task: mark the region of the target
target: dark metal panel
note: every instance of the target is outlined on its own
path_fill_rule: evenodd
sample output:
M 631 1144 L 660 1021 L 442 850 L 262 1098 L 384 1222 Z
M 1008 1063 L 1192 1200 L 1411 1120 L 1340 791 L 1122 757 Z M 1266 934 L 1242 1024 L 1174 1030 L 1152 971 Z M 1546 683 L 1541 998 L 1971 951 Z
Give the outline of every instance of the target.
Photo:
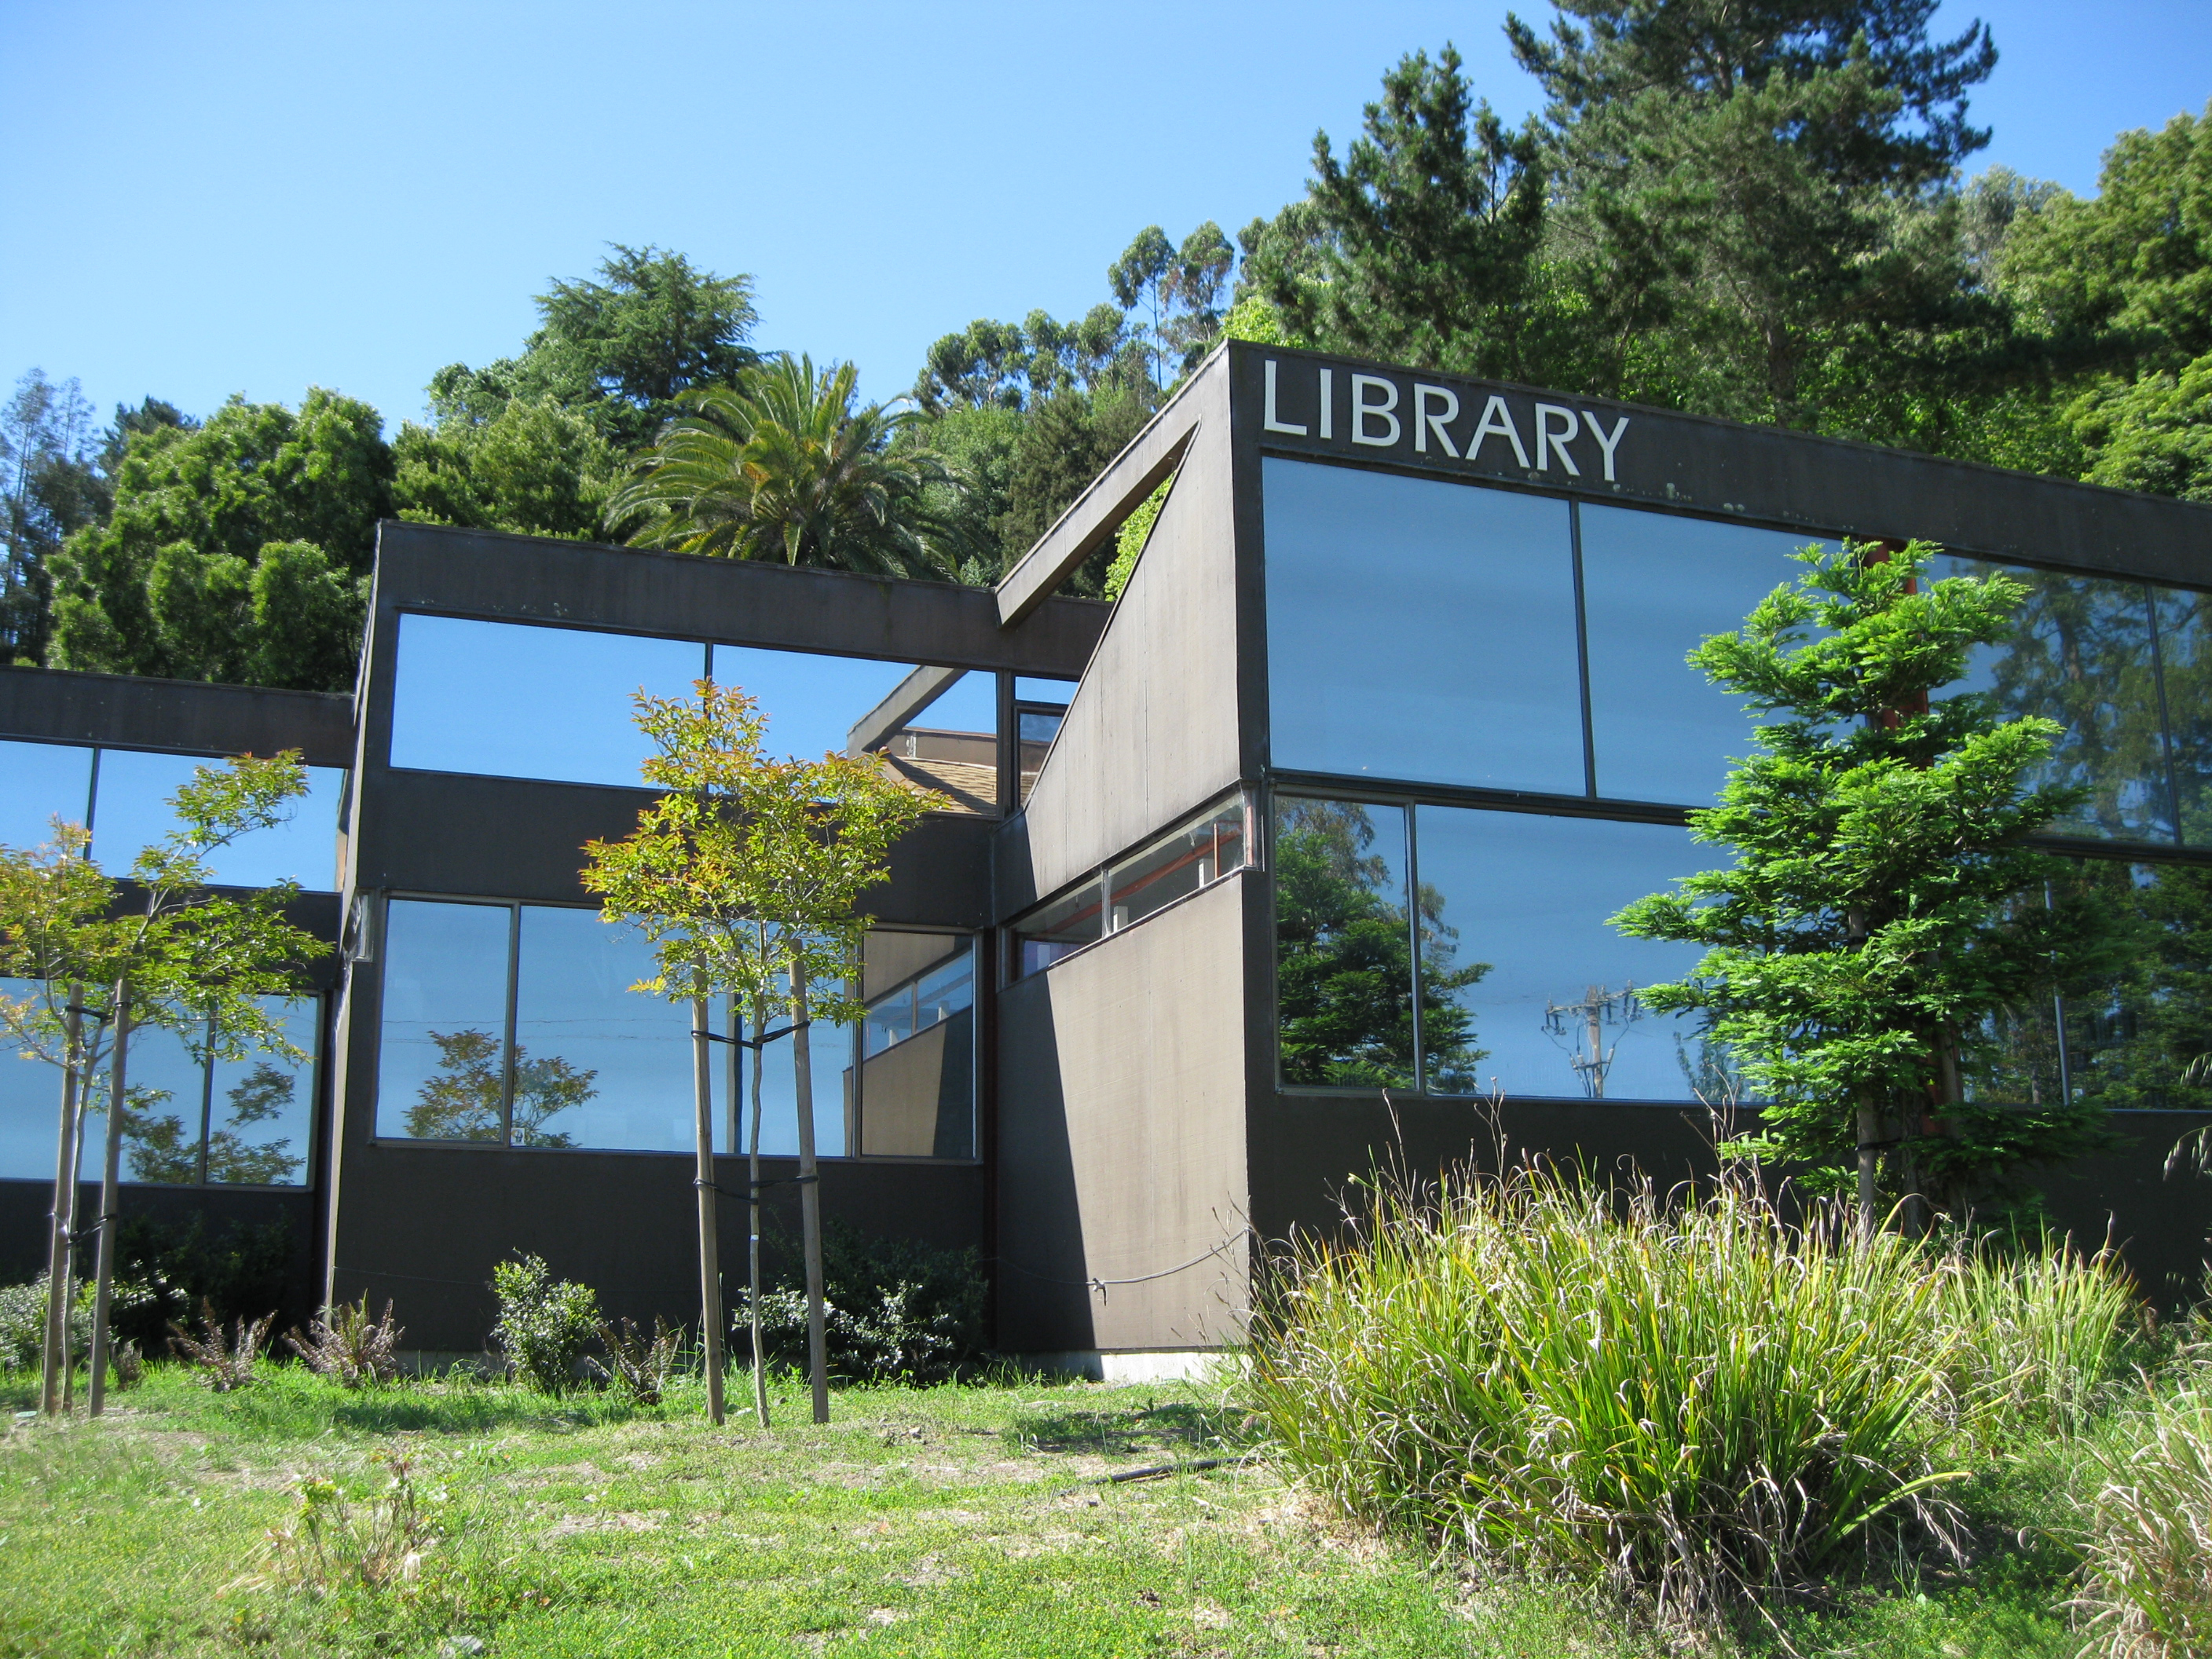
M 650 792 L 555 782 L 380 769 L 374 787 L 364 793 L 359 836 L 355 844 L 356 885 L 362 889 L 450 894 L 563 903 L 596 902 L 580 883 L 585 842 L 620 838 L 636 829 L 639 811 L 654 798 Z M 890 879 L 863 895 L 865 910 L 884 921 L 974 929 L 988 921 L 990 818 L 933 812 L 896 843 L 890 856 Z
M 483 618 L 542 623 L 1062 678 L 1079 676 L 1103 625 L 1108 606 L 1093 600 L 1053 598 L 1017 626 L 1001 630 L 994 592 L 952 584 L 893 580 L 747 561 L 705 558 L 386 520 L 378 529 L 378 611 L 422 610 Z
M 297 749 L 310 765 L 348 768 L 354 763 L 353 700 L 349 696 L 272 690 L 28 667 L 0 667 L 0 736 L 217 755 Z
M 2184 584 L 2212 586 L 2212 507 L 2034 476 L 1847 441 L 1271 347 L 1230 345 L 1239 450 L 1255 449 L 1546 488 L 1590 499 L 1658 507 L 1867 539 L 1923 538 L 1965 553 Z M 1417 387 L 1433 387 L 1457 400 L 1458 413 L 1442 430 L 1462 453 L 1496 400 L 1500 420 L 1472 462 L 1444 453 L 1435 428 L 1413 419 Z M 1356 441 L 1351 400 L 1353 376 L 1362 376 L 1376 413 L 1364 426 L 1370 442 Z M 1331 372 L 1330 435 L 1322 437 L 1318 385 L 1322 369 Z M 1276 363 L 1275 429 L 1267 429 L 1266 365 Z M 1539 405 L 1554 412 L 1542 416 L 1559 442 L 1538 447 Z M 1613 434 L 1610 464 L 1596 430 Z M 1380 404 L 1386 394 L 1395 398 L 1385 418 Z
M 1042 605 L 1121 523 L 1176 467 L 1198 428 L 1203 407 L 1216 403 L 1211 381 L 1226 370 L 1218 356 L 1194 374 L 1066 510 L 999 584 L 997 591 L 1002 626 L 1015 627 Z

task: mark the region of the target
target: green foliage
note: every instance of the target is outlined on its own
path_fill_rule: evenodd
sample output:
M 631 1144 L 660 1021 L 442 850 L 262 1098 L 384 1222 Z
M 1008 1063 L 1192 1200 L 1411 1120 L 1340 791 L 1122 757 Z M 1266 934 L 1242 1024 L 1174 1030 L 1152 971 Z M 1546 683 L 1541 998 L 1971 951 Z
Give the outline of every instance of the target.
M 738 386 L 685 392 L 678 401 L 684 412 L 670 422 L 607 509 L 610 526 L 631 525 L 630 544 L 681 551 L 911 577 L 946 577 L 959 568 L 962 551 L 949 542 L 955 525 L 932 511 L 927 492 L 949 482 L 945 470 L 927 453 L 895 447 L 894 439 L 912 416 L 873 404 L 856 409 L 857 376 L 853 365 L 840 363 L 817 372 L 809 358 L 779 357 L 741 374 Z
M 585 416 L 548 396 L 502 399 L 489 415 L 474 418 L 458 410 L 431 428 L 406 422 L 393 442 L 395 499 L 403 520 L 586 540 L 597 535 L 617 478 L 617 454 Z
M 873 1237 L 849 1225 L 832 1222 L 825 1228 L 823 1253 L 829 1370 L 831 1376 L 854 1383 L 930 1386 L 965 1374 L 982 1358 L 987 1285 L 975 1251 L 935 1249 L 911 1239 Z M 803 1367 L 807 1348 L 807 1307 L 803 1278 L 794 1273 L 763 1293 L 763 1331 L 774 1360 Z M 733 1318 L 740 1328 L 750 1323 L 750 1306 L 741 1289 Z M 786 1241 L 777 1241 L 787 1259 L 797 1255 Z
M 45 1273 L 25 1284 L 0 1285 L 0 1378 L 21 1371 L 36 1371 L 41 1362 L 50 1279 Z M 73 1361 L 82 1361 L 89 1352 L 94 1308 L 94 1285 L 87 1280 L 76 1286 L 66 1318 L 68 1348 Z M 114 1287 L 110 1307 L 110 1331 L 118 1330 L 127 1320 L 137 1322 L 158 1304 L 155 1294 L 139 1284 L 120 1278 Z
M 499 1318 L 491 1333 L 491 1344 L 507 1360 L 517 1381 L 550 1397 L 564 1395 L 576 1385 L 578 1364 L 599 1330 L 600 1316 L 596 1293 L 586 1285 L 566 1280 L 554 1281 L 543 1258 L 525 1253 L 495 1265 L 491 1287 L 499 1303 Z
M 1956 1249 L 1940 1263 L 1938 1318 L 1954 1335 L 1954 1390 L 1963 1421 L 1976 1436 L 2016 1443 L 2026 1437 L 2080 1431 L 2140 1380 L 2138 1367 L 2151 1357 L 2145 1305 L 2124 1263 L 2109 1253 L 2087 1256 L 2063 1239 L 2008 1250 L 1984 1240 Z
M 1759 1133 L 1731 1146 L 1805 1165 L 1819 1185 L 1839 1182 L 1876 1147 L 1889 1191 L 1929 1193 L 1954 1214 L 2015 1184 L 2023 1170 L 2102 1144 L 2102 1109 L 2088 1102 L 2021 1103 L 2001 1089 L 2009 1039 L 2053 992 L 2111 969 L 2113 938 L 2094 908 L 2048 908 L 2041 896 L 2067 868 L 2023 842 L 2086 799 L 2085 790 L 2035 780 L 2060 728 L 2039 717 L 2005 720 L 1987 696 L 1930 696 L 1963 675 L 1971 648 L 2007 638 L 2026 590 L 2002 576 L 1922 581 L 1935 550 L 1920 543 L 1879 559 L 1866 547 L 1799 554 L 1808 574 L 1764 599 L 1740 632 L 1709 638 L 1689 659 L 1768 721 L 1755 730 L 1756 751 L 1733 769 L 1718 806 L 1690 815 L 1697 840 L 1735 849 L 1735 863 L 1626 907 L 1613 921 L 1626 933 L 1706 946 L 1692 976 L 1638 993 L 1654 1010 L 1701 1012 L 1711 1036 L 1739 1061 L 1761 1104 Z
M 376 520 L 392 512 L 392 462 L 375 410 L 358 402 L 314 388 L 298 410 L 234 398 L 200 428 L 161 425 L 131 434 L 114 481 L 114 508 L 107 521 L 79 530 L 52 556 L 55 608 L 50 661 L 56 666 L 314 690 L 345 690 L 352 685 Z
M 438 1514 L 448 1494 L 444 1487 L 419 1488 L 415 1477 L 415 1457 L 398 1451 L 375 1455 L 389 1476 L 383 1491 L 365 1499 L 349 1498 L 338 1481 L 327 1476 L 310 1476 L 297 1482 L 298 1507 L 289 1524 L 269 1529 L 264 1555 L 269 1577 L 277 1583 L 321 1595 L 353 1589 L 376 1591 L 414 1582 L 420 1577 L 423 1555 L 443 1535 Z
M 1284 799 L 1279 802 L 1274 849 L 1277 931 L 1277 998 L 1282 1073 L 1287 1084 L 1359 1088 L 1415 1087 L 1411 941 L 1403 906 L 1388 859 L 1371 849 L 1376 830 L 1366 808 L 1348 803 Z M 1490 963 L 1454 967 L 1457 933 L 1442 921 L 1442 894 L 1425 884 L 1418 896 L 1423 958 L 1422 1023 L 1431 1088 L 1469 1093 L 1477 1086 L 1474 1066 L 1488 1052 L 1476 1047 L 1470 1012 L 1450 994 L 1480 981 Z
M 1432 1207 L 1389 1188 L 1376 1191 L 1356 1249 L 1310 1243 L 1284 1263 L 1285 1285 L 1254 1323 L 1248 1395 L 1294 1470 L 1354 1516 L 1461 1547 L 1481 1559 L 1601 1585 L 1670 1616 L 1709 1617 L 1745 1595 L 1789 1592 L 1844 1567 L 1870 1539 L 1918 1523 L 1948 1537 L 1937 1422 L 1953 1343 L 1938 1316 L 1936 1278 L 1895 1234 L 1855 1243 L 1834 1212 L 1794 1231 L 1747 1181 L 1668 1209 L 1648 1185 L 1613 1194 L 1547 1168 L 1524 1166 L 1502 1177 L 1456 1180 Z
M 2085 1505 L 2087 1537 L 2086 1585 L 2077 1605 L 2090 1612 L 2096 1641 L 2089 1650 L 2120 1659 L 2187 1659 L 2212 1645 L 2212 1378 L 2201 1369 L 2172 1394 L 2154 1394 L 2131 1413 L 2119 1436 L 2096 1449 L 2094 1490 Z
M 961 332 L 944 335 L 930 347 L 912 395 L 926 414 L 933 416 L 963 410 L 1020 411 L 1054 394 L 1128 386 L 1143 376 L 1147 353 L 1144 342 L 1132 331 L 1126 310 L 1102 301 L 1079 319 L 1060 323 L 1042 309 L 1032 310 L 1020 325 L 979 318 Z
M 232 1321 L 282 1305 L 301 1243 L 289 1223 L 281 1218 L 254 1224 L 233 1221 L 216 1230 L 198 1212 L 178 1222 L 148 1215 L 127 1215 L 118 1224 L 115 1257 L 118 1285 L 138 1287 L 130 1305 L 118 1304 L 111 1319 L 112 1329 L 149 1352 L 160 1352 L 167 1328 L 204 1305 L 221 1321 Z
M 474 370 L 457 362 L 437 372 L 428 390 L 439 427 L 491 425 L 509 403 L 549 403 L 580 416 L 616 453 L 634 453 L 679 410 L 678 400 L 687 391 L 714 386 L 732 386 L 759 356 L 747 343 L 757 321 L 750 276 L 721 277 L 694 267 L 681 253 L 616 245 L 598 269 L 602 281 L 552 282 L 550 291 L 536 298 L 542 326 L 531 336 L 521 356 Z
M 532 1059 L 520 1043 L 514 1048 L 514 1087 L 511 1110 L 502 1118 L 506 1078 L 505 1046 L 498 1034 L 480 1030 L 428 1034 L 439 1054 L 439 1068 L 422 1085 L 405 1114 L 409 1137 L 423 1140 L 489 1141 L 543 1148 L 565 1148 L 575 1144 L 567 1133 L 543 1127 L 551 1118 L 595 1097 L 597 1069 L 579 1069 L 559 1055 Z
M 0 663 L 38 664 L 44 658 L 50 617 L 51 583 L 48 561 L 67 535 L 103 515 L 110 505 L 107 479 L 96 462 L 92 409 L 74 380 L 53 384 L 35 367 L 23 375 L 0 415 Z
M 326 1307 L 303 1334 L 295 1325 L 286 1335 L 285 1343 L 313 1370 L 349 1389 L 389 1384 L 398 1378 L 397 1344 L 404 1332 L 395 1322 L 392 1303 L 388 1299 L 381 1318 L 371 1319 L 366 1293 L 357 1303 Z

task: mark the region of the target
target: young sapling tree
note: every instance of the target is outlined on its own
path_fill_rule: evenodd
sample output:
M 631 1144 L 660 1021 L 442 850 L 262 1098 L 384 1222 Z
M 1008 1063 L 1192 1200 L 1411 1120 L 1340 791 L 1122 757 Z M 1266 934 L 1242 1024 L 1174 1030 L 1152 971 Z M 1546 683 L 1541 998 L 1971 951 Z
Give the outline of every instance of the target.
M 1628 905 L 1613 924 L 1631 936 L 1701 944 L 1707 952 L 1689 977 L 1638 992 L 1653 1011 L 1701 1012 L 1710 1036 L 1740 1063 L 1760 1110 L 1760 1128 L 1730 1150 L 1802 1164 L 1817 1182 L 1855 1187 L 1863 1228 L 1875 1226 L 1882 1194 L 1914 1200 L 1924 1191 L 1954 1214 L 2009 1184 L 2025 1166 L 2069 1158 L 2100 1142 L 2103 1113 L 2063 1097 L 2023 1103 L 1990 1097 L 2007 1032 L 2049 1006 L 2053 992 L 2108 970 L 2114 936 L 2089 908 L 2072 902 L 2065 863 L 2026 843 L 2083 798 L 2081 789 L 2035 778 L 2061 728 L 2041 717 L 2008 718 L 1985 694 L 1931 695 L 1962 678 L 1971 649 L 2005 640 L 2026 589 L 2003 575 L 1923 580 L 1937 549 L 1917 542 L 1898 551 L 1862 544 L 1798 553 L 1807 574 L 1763 599 L 1739 631 L 1707 639 L 1687 659 L 1761 715 L 1753 755 L 1735 763 L 1717 806 L 1690 814 L 1696 839 L 1735 850 L 1736 862 Z
M 755 1042 L 769 1015 L 789 1016 L 796 1085 L 801 1211 L 809 1302 L 810 1358 L 815 1421 L 829 1419 L 817 1176 L 808 1023 L 859 1019 L 862 1006 L 836 987 L 858 978 L 868 917 L 856 909 L 860 894 L 886 878 L 889 848 L 927 810 L 928 799 L 868 758 L 776 759 L 766 749 L 767 717 L 742 690 L 701 680 L 693 699 L 636 696 L 638 724 L 656 746 L 642 769 L 663 794 L 641 812 L 638 830 L 621 842 L 587 843 L 584 885 L 601 896 L 607 920 L 635 923 L 654 946 L 659 973 L 633 988 L 693 1003 L 702 1291 L 711 1415 L 721 1422 L 720 1304 L 716 1248 L 708 1018 L 712 998 L 730 997 L 753 1012 Z M 757 1320 L 759 1066 L 756 1062 L 748 1206 Z M 758 1326 L 755 1327 L 756 1410 L 767 1421 Z

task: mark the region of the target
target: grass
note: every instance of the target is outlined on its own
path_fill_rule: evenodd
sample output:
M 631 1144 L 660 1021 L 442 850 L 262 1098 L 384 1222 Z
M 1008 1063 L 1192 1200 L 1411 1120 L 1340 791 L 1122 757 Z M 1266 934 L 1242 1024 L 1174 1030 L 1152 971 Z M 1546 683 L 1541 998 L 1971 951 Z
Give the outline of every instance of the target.
M 461 1378 L 350 1394 L 286 1364 L 241 1392 L 212 1395 L 174 1366 L 160 1365 L 100 1424 L 15 1422 L 0 1438 L 0 1655 L 646 1655 L 1287 1656 L 1648 1659 L 1669 1650 L 1588 1593 L 1507 1577 L 1483 1583 L 1415 1548 L 1347 1527 L 1291 1486 L 1224 1389 L 1196 1385 L 1112 1387 L 1015 1379 L 985 1387 L 840 1390 L 828 1427 L 809 1424 L 802 1389 L 778 1388 L 776 1429 L 706 1426 L 696 1382 L 647 1409 L 591 1393 L 557 1399 Z M 2071 1656 L 2080 1642 L 2057 1607 L 2070 1592 L 2071 1555 L 2054 1546 L 2019 1547 L 2056 1510 L 2069 1471 L 2054 1461 L 1965 1495 L 1989 1548 L 1954 1571 L 1882 1583 L 1831 1609 L 1784 1616 L 1795 1652 L 1872 1659 Z M 441 1534 L 411 1577 L 315 1593 L 276 1581 L 267 1534 L 299 1524 L 301 1482 L 331 1480 L 357 1510 L 387 1489 L 392 1453 L 410 1458 L 416 1497 Z M 1237 1460 L 1206 1472 L 1121 1486 L 1097 1484 L 1112 1472 L 1203 1456 Z M 15 1411 L 31 1404 L 27 1389 L 0 1387 Z

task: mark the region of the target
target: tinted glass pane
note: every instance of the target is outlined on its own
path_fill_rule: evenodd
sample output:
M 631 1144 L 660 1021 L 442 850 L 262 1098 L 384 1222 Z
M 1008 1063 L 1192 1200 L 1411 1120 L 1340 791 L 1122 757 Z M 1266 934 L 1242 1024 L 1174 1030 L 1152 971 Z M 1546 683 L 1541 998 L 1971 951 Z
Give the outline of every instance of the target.
M 286 1001 L 270 999 L 263 1006 L 282 1022 L 283 1036 L 301 1053 L 296 1060 L 276 1051 L 258 1051 L 237 1060 L 215 1061 L 210 1103 L 207 1178 L 210 1183 L 289 1185 L 306 1183 L 312 1143 L 315 1078 L 321 1027 L 320 1002 L 313 998 Z
M 1560 501 L 1463 485 L 1273 459 L 1264 462 L 1272 757 L 1279 768 L 1580 794 L 1584 782 L 1568 507 Z
M 2192 845 L 2212 845 L 2212 596 L 2185 590 L 2154 588 L 2166 702 L 2184 840 Z
M 762 648 L 717 646 L 714 651 L 714 677 L 719 684 L 737 686 L 755 698 L 769 720 L 768 736 L 770 752 L 787 757 L 815 759 L 828 752 L 844 754 L 852 726 L 871 711 L 911 672 L 913 665 Z M 920 725 L 935 726 L 934 706 L 920 718 Z M 976 728 L 996 731 L 994 716 L 987 726 Z
M 393 702 L 391 764 L 397 767 L 642 787 L 639 766 L 650 747 L 635 725 L 632 697 L 641 689 L 662 697 L 686 695 L 704 671 L 705 650 L 698 642 L 408 614 L 402 617 Z
M 690 1004 L 627 988 L 657 972 L 651 947 L 635 930 L 608 925 L 594 910 L 527 906 L 522 908 L 518 966 L 512 1138 L 514 1145 L 680 1152 L 696 1146 Z
M 1733 757 L 1750 753 L 1752 722 L 1739 699 L 1715 685 L 1684 659 L 1705 637 L 1735 630 L 1759 599 L 1800 573 L 1788 556 L 1810 538 L 1640 511 L 1585 505 L 1581 511 L 1587 647 L 1597 793 L 1613 798 L 1705 805 L 1715 799 Z
M 848 1144 L 848 1127 L 854 1102 L 854 1035 L 853 1029 L 816 1019 L 808 1026 L 817 1154 L 822 1157 L 844 1156 Z M 764 1155 L 793 1156 L 799 1151 L 793 1039 L 788 1034 L 769 1042 L 763 1054 L 760 1103 L 760 1147 Z M 732 1149 L 742 1152 L 749 1147 L 753 1111 L 751 1057 L 750 1052 L 739 1054 L 741 1074 L 736 1097 L 741 1103 L 732 1138 Z M 764 1029 L 775 1032 L 789 1025 L 789 1014 L 771 1012 Z
M 1207 819 L 1175 832 L 1109 872 L 1112 926 L 1117 929 L 1139 920 L 1176 899 L 1200 890 L 1243 863 L 1243 806 L 1241 801 Z
M 0 739 L 0 845 L 29 848 L 52 841 L 53 817 L 82 826 L 87 820 L 92 751 L 88 748 Z
M 219 884 L 262 887 L 289 878 L 313 890 L 335 890 L 339 805 L 346 776 L 343 769 L 308 768 L 309 793 L 288 804 L 289 817 L 272 828 L 249 833 L 213 853 L 209 860 Z M 93 854 L 110 873 L 124 872 L 142 849 L 173 833 L 179 824 L 170 802 L 178 789 L 192 780 L 198 769 L 222 763 L 205 757 L 143 751 L 101 750 L 94 819 Z
M 2027 585 L 2031 593 L 2016 614 L 2016 636 L 2005 645 L 1975 650 L 1962 689 L 1993 694 L 2008 716 L 2040 715 L 2063 726 L 2044 777 L 2089 787 L 2092 798 L 2078 812 L 2051 825 L 2053 832 L 2114 839 L 2166 841 L 2172 836 L 2145 592 L 2141 586 L 2045 571 L 2005 567 L 2002 573 Z M 1980 562 L 1940 560 L 1932 574 L 1978 574 L 2000 568 Z
M 2076 1098 L 2092 1097 L 2113 1109 L 2212 1110 L 2212 1083 L 2200 1058 L 2212 1050 L 2212 870 L 2185 866 L 2130 866 L 2084 860 L 2078 877 L 2087 901 L 2121 918 L 2130 936 L 2126 969 L 2102 993 L 2069 996 L 2065 1008 L 2068 1075 Z
M 964 1158 L 973 1156 L 974 946 L 967 936 L 877 933 L 867 940 L 867 978 L 872 989 L 890 973 L 907 969 L 909 980 L 872 997 L 863 1040 L 865 1054 L 859 1112 L 863 1153 L 879 1156 Z
M 1407 912 L 1403 808 L 1285 798 L 1277 801 L 1273 858 L 1276 886 L 1278 1014 L 1281 1076 L 1286 1085 L 1410 1088 L 1414 1081 L 1412 949 Z
M 388 903 L 383 944 L 384 967 L 377 1133 L 383 1137 L 482 1141 L 501 1139 L 510 913 L 506 907 L 394 899 Z
M 1424 939 L 1425 1033 L 1432 1089 L 1443 1092 L 1487 1091 L 1493 1085 L 1510 1095 L 1685 1101 L 1725 1092 L 1717 1057 L 1705 1053 L 1692 1019 L 1655 1014 L 1635 1000 L 1636 988 L 1678 977 L 1695 969 L 1701 948 L 1623 938 L 1607 921 L 1622 906 L 1715 861 L 1715 850 L 1694 847 L 1686 829 L 1421 806 L 1416 813 Z
M 131 1182 L 163 1184 L 192 1184 L 201 1180 L 200 1159 L 206 1074 L 206 1063 L 193 1055 L 182 1036 L 168 1030 L 149 1026 L 133 1030 L 126 1066 L 125 1085 L 131 1109 L 125 1119 L 120 1178 Z M 100 1179 L 104 1165 L 105 1113 L 88 1119 L 87 1142 L 79 1168 L 87 1180 Z
M 1065 707 L 1072 699 L 1079 683 L 1073 680 L 1018 676 L 1015 682 L 1017 701 Z
M 62 1070 L 27 1054 L 3 1033 L 0 1033 L 0 1179 L 44 1180 L 51 1187 L 54 1176 L 62 1080 Z M 0 994 L 15 999 L 27 996 L 35 989 L 35 981 L 0 977 Z
M 1083 945 L 1103 937 L 1103 915 L 1098 884 L 1094 881 L 1030 915 L 1017 925 L 1018 957 L 1014 969 L 1016 977 L 1039 970 Z

